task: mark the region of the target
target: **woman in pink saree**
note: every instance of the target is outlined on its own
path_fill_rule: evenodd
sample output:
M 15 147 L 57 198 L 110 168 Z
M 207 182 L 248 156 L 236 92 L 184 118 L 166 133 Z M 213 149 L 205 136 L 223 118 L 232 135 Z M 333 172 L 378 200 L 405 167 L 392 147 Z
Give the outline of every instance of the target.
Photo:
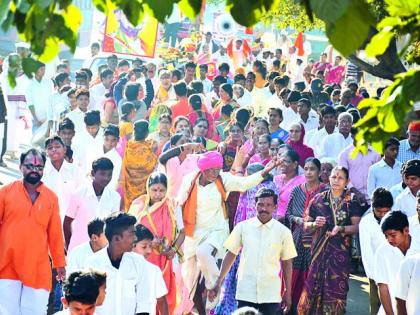
M 154 234 L 153 247 L 153 251 L 149 256 L 148 261 L 159 267 L 162 271 L 163 277 L 168 290 L 166 298 L 168 303 L 170 314 L 173 314 L 176 304 L 176 287 L 175 276 L 172 266 L 172 260 L 177 253 L 180 253 L 180 248 L 185 238 L 185 234 L 182 222 L 182 217 L 176 215 L 172 201 L 166 197 L 167 185 L 167 177 L 162 173 L 153 173 L 148 178 L 146 187 L 147 191 L 146 195 L 143 195 L 134 200 L 130 206 L 129 213 L 137 218 L 137 222 L 147 227 Z
M 274 177 L 274 182 L 277 186 L 279 190 L 278 206 L 277 217 L 283 222 L 285 215 L 292 190 L 297 186 L 305 182 L 305 177 L 302 175 L 298 175 L 299 159 L 299 155 L 294 150 L 289 150 L 282 153 L 277 157 L 279 161 L 279 168 L 278 166 L 279 175 Z

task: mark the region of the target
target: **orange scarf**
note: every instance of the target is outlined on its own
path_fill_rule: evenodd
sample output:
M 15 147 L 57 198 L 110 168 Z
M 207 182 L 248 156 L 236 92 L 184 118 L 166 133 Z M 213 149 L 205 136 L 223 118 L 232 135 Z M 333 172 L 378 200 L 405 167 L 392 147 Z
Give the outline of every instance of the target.
M 190 188 L 189 195 L 183 206 L 183 219 L 185 232 L 188 237 L 193 237 L 195 226 L 196 221 L 197 201 L 197 180 L 201 173 L 200 171 L 194 179 Z M 221 194 L 223 213 L 226 220 L 228 218 L 227 211 L 225 203 L 226 197 L 226 193 L 220 176 L 218 176 L 215 183 L 220 194 Z

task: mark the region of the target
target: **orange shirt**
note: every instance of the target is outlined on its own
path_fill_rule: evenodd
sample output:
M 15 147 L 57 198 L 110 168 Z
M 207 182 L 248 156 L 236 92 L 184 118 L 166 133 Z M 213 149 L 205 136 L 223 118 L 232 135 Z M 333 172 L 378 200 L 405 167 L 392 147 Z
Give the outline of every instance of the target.
M 51 290 L 52 275 L 49 257 L 50 253 L 54 267 L 65 267 L 64 243 L 57 196 L 42 183 L 38 188 L 39 194 L 33 205 L 21 179 L 4 186 L 0 190 L 0 279 L 19 280 L 26 286 L 36 289 L 44 289 Z
M 175 121 L 176 117 L 181 116 L 185 116 L 187 117 L 188 115 L 192 110 L 188 104 L 188 99 L 186 98 L 178 101 L 178 102 L 174 104 L 170 107 L 172 114 L 172 120 Z

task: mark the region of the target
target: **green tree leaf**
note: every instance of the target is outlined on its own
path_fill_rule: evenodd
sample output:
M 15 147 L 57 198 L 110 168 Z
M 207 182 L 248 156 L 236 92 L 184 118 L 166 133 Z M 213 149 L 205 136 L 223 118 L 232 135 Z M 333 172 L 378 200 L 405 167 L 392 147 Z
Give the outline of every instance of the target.
M 316 16 L 326 22 L 331 23 L 335 23 L 345 12 L 349 5 L 350 0 L 336 0 L 332 1 L 328 0 L 310 0 L 310 5 L 312 9 Z
M 38 61 L 30 57 L 27 57 L 22 59 L 22 69 L 26 75 L 30 78 L 32 78 L 33 75 L 32 74 L 36 72 L 38 68 Z
M 35 0 L 34 3 L 39 7 L 43 9 L 45 9 L 51 4 L 52 0 Z
M 166 18 L 167 18 L 172 14 L 173 6 L 173 2 L 170 0 L 144 0 L 145 8 L 149 14 L 155 17 L 159 22 L 164 23 Z
M 240 0 L 227 0 L 227 6 L 231 14 L 235 21 L 241 25 L 249 27 L 257 23 L 261 19 L 263 12 L 261 6 L 261 1 L 255 0 L 256 1 Z
M 367 5 L 361 0 L 353 0 L 348 7 L 348 8 L 343 16 L 337 20 L 335 24 L 330 23 L 326 23 L 326 33 L 330 41 L 336 49 L 346 57 L 361 47 L 361 46 L 368 36 L 369 28 L 373 25 L 374 19 L 368 9 Z
M 39 60 L 42 62 L 46 63 L 52 60 L 57 56 L 60 51 L 60 42 L 58 38 L 56 37 L 50 37 L 46 39 L 44 52 L 39 56 Z
M 93 3 L 96 8 L 100 11 L 104 13 L 107 13 L 107 1 L 105 0 L 92 0 Z
M 420 4 L 420 0 L 385 0 L 386 5 L 386 9 L 392 17 L 393 16 L 409 16 L 414 15 L 419 13 Z
M 202 4 L 202 0 L 182 0 L 178 2 L 178 5 L 180 9 L 188 18 L 193 19 L 197 16 L 201 9 Z
M 1 0 L 0 3 L 0 25 L 6 18 L 8 13 L 9 7 L 11 0 Z
M 120 3 L 120 7 L 127 18 L 133 26 L 136 26 L 140 24 L 142 20 L 144 15 L 144 11 L 142 3 L 141 3 L 137 0 L 124 0 L 124 1 Z
M 82 15 L 79 8 L 74 5 L 69 5 L 64 11 L 62 14 L 66 26 L 75 33 L 77 34 L 79 28 L 82 22 Z
M 388 47 L 390 43 L 390 42 L 394 36 L 394 34 L 391 26 L 387 26 L 382 30 L 378 33 L 373 36 L 370 42 L 367 46 L 365 50 L 366 54 L 371 57 L 375 57 L 379 55 L 383 54 Z

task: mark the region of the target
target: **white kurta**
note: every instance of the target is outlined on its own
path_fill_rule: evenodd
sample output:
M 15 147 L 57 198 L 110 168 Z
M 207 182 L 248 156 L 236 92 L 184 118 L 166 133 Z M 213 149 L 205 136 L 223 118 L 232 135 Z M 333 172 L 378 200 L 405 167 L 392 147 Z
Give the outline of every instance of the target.
M 69 274 L 77 270 L 83 269 L 88 258 L 94 254 L 94 253 L 91 246 L 89 241 L 75 247 L 72 252 L 68 255 L 67 260 L 66 273 Z
M 328 135 L 323 140 L 321 144 L 321 149 L 318 158 L 331 158 L 338 162 L 338 157 L 341 151 L 343 151 L 345 148 L 353 143 L 353 139 L 350 134 L 346 138 L 339 132 Z
M 420 254 L 416 254 L 406 258 L 402 262 L 399 269 L 397 279 L 395 296 L 401 299 L 406 301 L 406 306 L 407 314 L 420 314 Z
M 204 242 L 208 243 L 217 249 L 217 253 L 219 257 L 223 257 L 224 252 L 223 248 L 223 244 L 229 235 L 229 229 L 228 220 L 224 217 L 220 194 L 215 183 L 202 186 L 198 183 L 199 179 L 197 179 L 197 200 L 196 221 L 194 233 L 194 237 L 186 236 L 184 243 L 184 254 L 185 260 L 196 255 L 197 246 Z M 245 191 L 259 184 L 263 179 L 260 171 L 250 176 L 244 177 L 235 176 L 224 171 L 220 174 L 225 189 L 227 193 L 234 191 Z M 182 186 L 178 194 L 178 204 L 183 205 L 187 199 L 192 182 L 197 173 L 190 173 L 184 178 Z
M 393 210 L 399 210 L 406 214 L 409 217 L 417 214 L 416 209 L 416 198 L 411 191 L 409 187 L 406 187 L 397 197 L 394 205 Z
M 105 299 L 103 305 L 95 309 L 98 315 L 133 315 L 137 313 L 149 313 L 151 306 L 150 280 L 146 265 L 146 260 L 141 256 L 133 252 L 127 252 L 123 254 L 119 269 L 113 267 L 107 252 L 108 246 L 95 253 L 86 261 L 85 268 L 93 268 L 107 273 L 107 286 Z
M 314 129 L 313 129 L 308 132 L 307 133 L 305 129 L 304 145 L 305 144 L 313 149 L 315 157 L 319 158 L 322 152 L 321 147 L 322 141 L 330 134 L 326 131 L 325 127 L 318 130 Z M 333 132 L 334 133 L 338 132 L 338 128 L 336 126 Z

